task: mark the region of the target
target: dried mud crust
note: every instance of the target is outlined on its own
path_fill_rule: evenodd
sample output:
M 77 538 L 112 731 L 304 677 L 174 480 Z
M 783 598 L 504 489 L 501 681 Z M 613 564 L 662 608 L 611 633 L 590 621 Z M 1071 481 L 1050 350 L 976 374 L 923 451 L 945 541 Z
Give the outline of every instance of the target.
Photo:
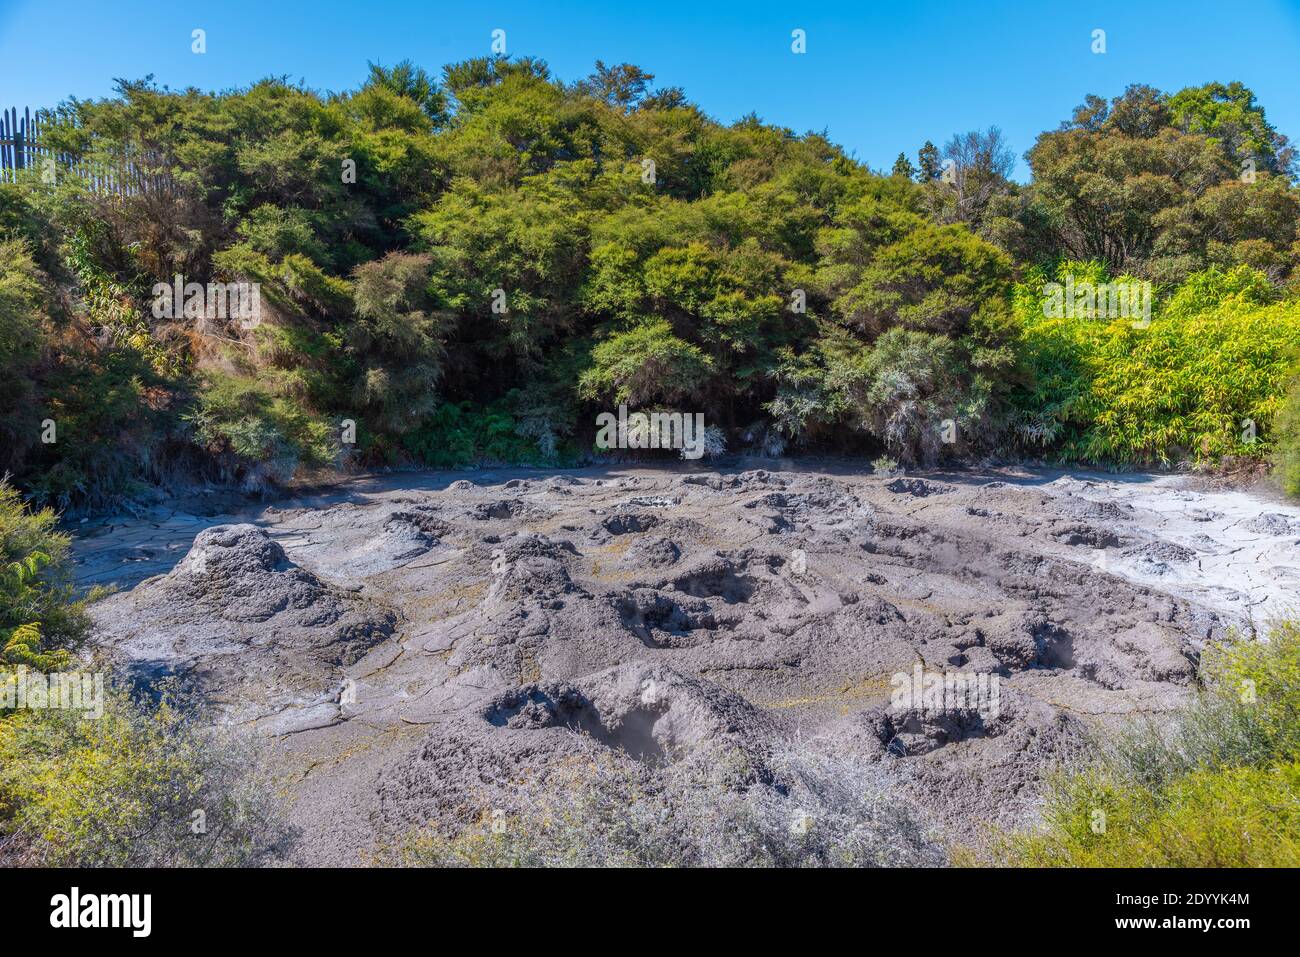
M 199 534 L 185 558 L 167 575 L 149 579 L 131 591 L 94 605 L 98 642 L 142 680 L 169 674 L 191 679 L 223 705 L 232 720 L 243 721 L 289 714 L 296 720 L 317 720 L 320 710 L 331 711 L 337 674 L 394 633 L 395 613 L 356 594 L 356 589 L 336 587 L 291 561 L 282 546 L 250 523 L 212 526 Z
M 421 824 L 450 830 L 510 801 L 520 779 L 539 779 L 592 746 L 652 777 L 726 749 L 762 779 L 765 752 L 790 743 L 882 767 L 949 837 L 974 840 L 987 823 L 1028 824 L 1044 770 L 1071 753 L 1088 726 L 1175 708 L 1188 692 L 1202 643 L 1248 621 L 1250 604 L 1209 583 L 1196 592 L 1197 561 L 1235 548 L 1214 507 L 1189 499 L 1184 525 L 1160 525 L 1133 496 L 1071 477 L 1039 482 L 836 476 L 759 469 L 731 472 L 555 475 L 384 490 L 338 502 L 266 511 L 260 522 L 207 528 L 175 568 L 94 606 L 100 642 L 134 669 L 193 673 L 232 716 L 278 736 L 287 762 L 306 761 L 309 777 L 297 809 L 312 862 L 355 863 L 358 843 L 390 838 Z M 890 707 L 891 679 L 919 665 L 928 671 L 996 674 L 1002 705 L 997 716 L 903 714 Z M 1289 534 L 1296 516 L 1273 507 L 1238 535 Z

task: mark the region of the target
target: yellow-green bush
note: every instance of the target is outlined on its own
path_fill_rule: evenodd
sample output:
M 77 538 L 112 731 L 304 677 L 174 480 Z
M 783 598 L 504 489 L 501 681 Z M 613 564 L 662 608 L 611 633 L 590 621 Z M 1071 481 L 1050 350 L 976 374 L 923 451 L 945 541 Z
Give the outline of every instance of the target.
M 1140 723 L 1095 741 L 1090 762 L 1050 780 L 1041 829 L 1004 838 L 995 852 L 1004 862 L 1031 866 L 1145 867 L 1300 866 L 1300 625 L 1289 623 L 1274 627 L 1266 640 L 1236 639 L 1208 647 L 1202 659 L 1203 691 L 1180 713 L 1164 721 Z
M 57 866 L 251 866 L 285 852 L 292 839 L 274 782 L 261 772 L 257 754 L 249 742 L 209 726 L 191 710 L 174 707 L 167 699 L 155 707 L 132 699 L 123 692 L 105 688 L 102 715 L 94 718 L 72 709 L 20 710 L 0 721 L 0 862 Z
M 205 390 L 200 396 L 195 409 L 185 417 L 194 427 L 195 437 L 205 448 L 219 456 L 233 454 L 237 463 L 254 463 L 244 477 L 247 484 L 257 484 L 248 477 L 258 470 L 282 480 L 290 479 L 299 465 L 320 465 L 330 461 L 337 452 L 336 431 L 323 417 L 310 413 L 300 404 L 281 394 L 263 378 L 214 372 L 204 376 Z
M 5 697 L 10 710 L 0 710 L 0 864 L 95 865 L 185 865 L 256 864 L 285 847 L 290 839 L 275 792 L 258 769 L 257 755 L 248 743 L 202 724 L 198 713 L 174 708 L 168 699 L 156 707 L 105 686 L 107 678 L 82 671 L 99 667 L 78 662 L 73 656 L 89 622 L 64 573 L 69 539 L 55 530 L 56 518 L 51 510 L 28 511 L 15 491 L 0 480 L 0 683 L 31 682 L 30 672 L 79 671 L 77 708 L 33 708 L 31 698 Z
M 25 665 L 42 671 L 58 667 L 69 659 L 68 647 L 76 644 L 85 633 L 86 621 L 81 604 L 72 600 L 72 588 L 65 578 L 64 567 L 70 540 L 55 529 L 57 518 L 49 508 L 34 512 L 26 509 L 16 491 L 0 479 L 0 679 L 12 666 Z
M 1145 326 L 1127 319 L 1044 318 L 1034 285 L 1022 285 L 1016 301 L 1024 326 L 1021 354 L 1032 384 L 1018 396 L 1021 438 L 1028 444 L 1055 448 L 1064 459 L 1106 463 L 1167 465 L 1180 460 L 1215 461 L 1226 455 L 1261 457 L 1272 448 L 1274 420 L 1282 406 L 1286 382 L 1300 344 L 1300 301 L 1266 302 L 1267 280 L 1242 266 L 1225 274 L 1213 269 L 1189 278 Z
M 1195 773 L 1179 784 L 1169 796 L 1170 805 L 1176 809 L 1154 824 L 1152 831 L 1160 840 L 1151 842 L 1147 860 L 1159 865 L 1190 866 L 1294 867 L 1300 864 L 1300 764 L 1290 763 L 1278 767 L 1232 769 L 1216 773 Z
M 1274 424 L 1275 446 L 1274 463 L 1284 490 L 1290 495 L 1300 497 L 1300 373 L 1293 377 Z
M 1272 768 L 1242 768 L 1193 772 L 1160 794 L 1081 781 L 1072 783 L 1069 802 L 1055 807 L 1048 820 L 1049 834 L 1022 838 L 1013 846 L 1012 861 L 1023 866 L 1109 867 L 1294 867 L 1300 865 L 1300 764 L 1290 763 Z

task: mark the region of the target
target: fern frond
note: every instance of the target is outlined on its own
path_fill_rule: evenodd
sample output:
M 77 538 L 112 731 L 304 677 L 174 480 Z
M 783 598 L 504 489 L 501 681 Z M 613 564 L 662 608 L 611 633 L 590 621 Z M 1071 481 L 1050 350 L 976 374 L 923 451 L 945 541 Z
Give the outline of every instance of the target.
M 65 650 L 44 651 L 39 623 L 26 623 L 11 630 L 8 634 L 3 636 L 3 646 L 0 650 L 0 662 L 12 665 L 25 665 L 36 670 L 46 672 L 60 669 L 71 662 L 71 654 Z

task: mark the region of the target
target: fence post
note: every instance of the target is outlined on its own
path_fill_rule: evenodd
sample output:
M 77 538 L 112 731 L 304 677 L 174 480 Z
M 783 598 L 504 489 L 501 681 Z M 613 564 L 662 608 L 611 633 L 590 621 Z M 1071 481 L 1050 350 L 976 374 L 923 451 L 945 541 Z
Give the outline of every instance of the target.
M 93 161 L 81 156 L 55 151 L 53 147 L 44 145 L 44 136 L 60 114 L 38 109 L 33 117 L 30 107 L 25 107 L 21 115 L 16 107 L 0 108 L 0 182 L 18 182 L 20 170 L 41 167 L 44 157 L 55 163 L 72 176 L 84 179 L 90 189 L 101 192 L 114 192 L 123 197 L 143 195 L 150 192 L 169 192 L 176 188 L 169 171 L 154 174 L 146 173 L 136 158 L 136 153 L 128 142 L 107 161 Z M 76 116 L 63 115 L 60 120 L 77 126 Z M 162 159 L 146 152 L 142 155 L 147 162 L 158 162 Z

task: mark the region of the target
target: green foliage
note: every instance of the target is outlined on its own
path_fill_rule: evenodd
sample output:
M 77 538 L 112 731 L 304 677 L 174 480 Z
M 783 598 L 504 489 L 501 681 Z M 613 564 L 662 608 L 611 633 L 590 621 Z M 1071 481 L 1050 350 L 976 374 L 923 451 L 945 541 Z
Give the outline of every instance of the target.
M 581 386 L 585 394 L 593 398 L 608 394 L 615 402 L 641 405 L 656 401 L 673 402 L 688 399 L 701 393 L 705 377 L 712 369 L 712 360 L 697 347 L 675 336 L 669 323 L 659 320 L 646 322 L 597 344 L 592 352 L 594 363 L 582 380 Z
M 1213 83 L 1183 89 L 1168 99 L 1172 122 L 1187 132 L 1205 134 L 1216 144 L 1222 146 L 1228 155 L 1239 162 L 1252 159 L 1276 172 L 1285 172 L 1289 157 L 1289 153 L 1265 118 L 1264 111 L 1256 102 L 1254 93 L 1238 81 L 1229 84 Z
M 1300 374 L 1293 374 L 1284 399 L 1275 420 L 1275 463 L 1284 489 L 1289 495 L 1300 497 Z
M 703 413 L 722 444 L 748 435 L 758 449 L 885 451 L 905 464 L 1013 449 L 1132 463 L 1267 453 L 1280 389 L 1276 368 L 1300 246 L 1292 152 L 1244 86 L 1211 84 L 1172 94 L 1135 86 L 1109 102 L 1091 96 L 1063 128 L 1042 135 L 1030 155 L 1033 183 L 1009 183 L 1010 156 L 996 128 L 958 135 L 877 176 L 819 133 L 797 134 L 749 115 L 726 127 L 634 64 L 597 62 L 590 76 L 565 84 L 541 60 L 484 56 L 430 72 L 410 62 L 370 66 L 360 88 L 326 96 L 275 77 L 222 93 L 160 89 L 151 79 L 121 83 L 112 98 L 64 103 L 49 130 L 50 146 L 81 161 L 115 163 L 126 153 L 173 186 L 126 198 L 98 193 L 72 175 L 0 185 L 0 460 L 42 502 L 95 505 L 195 471 L 260 487 L 320 465 L 558 460 L 590 442 L 595 414 L 615 404 L 688 406 Z M 1102 276 L 1111 271 L 1162 284 L 1162 313 L 1143 337 L 1093 326 L 1039 322 L 1024 291 L 1048 275 Z M 185 283 L 248 282 L 259 288 L 259 321 L 151 315 L 151 289 L 180 275 Z M 1264 442 L 1232 442 L 1228 423 L 1253 417 Z M 357 423 L 357 446 L 341 456 L 335 430 L 343 419 Z M 480 415 L 493 424 L 481 437 L 461 434 Z M 58 442 L 39 442 L 43 419 L 57 422 Z M 951 419 L 957 442 L 935 441 Z
M 16 490 L 0 480 L 0 679 L 19 664 L 41 671 L 57 670 L 70 660 L 70 653 L 85 635 L 88 623 L 81 603 L 73 600 L 73 589 L 67 575 L 68 537 L 56 530 L 56 517 L 50 509 L 32 511 L 26 508 Z
M 916 176 L 917 171 L 905 153 L 900 153 L 896 159 L 891 170 L 891 175 L 900 176 L 907 179 L 911 179 Z
M 1017 429 L 1027 448 L 1054 449 L 1062 458 L 1100 463 L 1165 464 L 1180 460 L 1215 461 L 1226 455 L 1257 457 L 1269 451 L 1275 438 L 1273 421 L 1281 406 L 1287 375 L 1300 344 L 1300 304 L 1293 300 L 1272 302 L 1277 297 L 1262 275 L 1244 266 L 1225 272 L 1213 268 L 1191 276 L 1155 311 L 1148 327 L 1127 319 L 1043 318 L 1041 291 L 1046 274 L 1039 271 L 1016 290 L 1016 309 L 1025 327 L 1021 357 L 1031 380 L 1013 397 L 1021 416 Z M 1067 273 L 1096 282 L 1106 282 L 1104 268 L 1067 263 L 1056 273 L 1059 280 Z
M 138 283 L 119 279 L 100 265 L 92 248 L 104 237 L 102 227 L 78 229 L 68 240 L 64 265 L 85 314 L 74 324 L 58 321 L 48 312 L 49 276 L 35 264 L 28 245 L 11 239 L 0 244 L 0 390 L 7 400 L 0 415 L 0 434 L 12 440 L 0 444 L 0 467 L 12 470 L 36 499 L 64 506 L 75 500 L 101 503 L 129 489 L 137 475 L 156 475 L 150 453 L 168 431 L 171 394 L 187 363 L 151 331 L 138 306 Z M 54 424 L 54 434 L 47 432 L 47 420 Z
M 0 240 L 0 469 L 12 468 L 20 462 L 22 453 L 35 442 L 39 417 L 35 414 L 33 372 L 48 334 L 38 306 L 41 293 L 40 274 L 27 244 L 19 239 Z
M 228 466 L 233 474 L 239 474 L 239 459 L 264 466 L 270 477 L 284 481 L 291 477 L 300 465 L 324 465 L 332 460 L 337 450 L 334 444 L 337 434 L 332 424 L 323 419 L 314 417 L 291 400 L 276 394 L 259 378 L 213 373 L 208 375 L 197 405 L 185 418 L 193 425 L 196 440 L 216 456 L 235 456 Z
M 772 378 L 776 381 L 775 396 L 764 408 L 772 417 L 777 432 L 795 439 L 814 439 L 819 435 L 825 435 L 847 414 L 849 407 L 848 396 L 829 379 L 827 367 L 854 346 L 845 334 L 829 329 L 827 334 L 801 355 L 790 348 L 782 350 Z
M 440 317 L 434 313 L 428 295 L 430 257 L 393 253 L 381 260 L 359 267 L 355 274 L 356 320 L 347 330 L 355 354 L 368 358 L 355 394 L 360 407 L 371 413 L 373 423 L 383 431 L 402 434 L 416 427 L 436 408 L 443 350 Z
M 501 401 L 482 408 L 470 403 L 444 403 L 418 427 L 401 437 L 401 450 L 415 459 L 436 468 L 513 464 L 570 466 L 576 463 L 576 452 L 572 445 L 557 443 L 553 434 L 518 415 L 520 393 L 516 392 Z
M 516 361 L 530 363 L 567 323 L 565 306 L 570 302 L 581 278 L 585 240 L 581 212 L 574 200 L 541 178 L 518 189 L 489 190 L 461 179 L 433 207 L 410 220 L 421 245 L 428 248 L 434 268 L 429 287 L 437 304 L 460 314 L 473 329 L 476 350 L 485 362 Z
M 1292 155 L 1284 140 L 1266 121 L 1251 92 L 1240 85 L 1209 84 L 1168 95 L 1146 86 L 1134 85 L 1109 102 L 1091 95 L 1060 130 L 1042 134 L 1027 155 L 1033 172 L 1032 201 L 1052 224 L 1054 250 L 1074 258 L 1101 260 L 1111 268 L 1161 282 L 1176 282 L 1209 265 L 1252 265 L 1282 277 L 1296 269 L 1300 196 L 1291 184 Z
M 242 377 L 222 378 L 213 372 L 196 408 L 189 418 L 194 425 L 197 439 L 215 452 L 223 442 L 237 455 L 258 462 L 267 462 L 278 468 L 286 478 L 291 476 L 297 464 L 319 465 L 331 460 L 335 451 L 330 438 L 333 428 L 325 421 L 313 417 L 290 400 L 267 390 L 261 381 Z
M 1300 807 L 1294 798 L 1300 785 L 1300 627 L 1293 622 L 1277 624 L 1265 640 L 1239 638 L 1208 646 L 1202 661 L 1203 690 L 1171 720 L 1144 722 L 1095 742 L 1091 762 L 1052 781 L 1041 830 L 1007 837 L 997 851 L 1002 860 L 1021 866 L 1181 867 L 1296 866 L 1300 861 Z
M 883 335 L 871 350 L 844 357 L 829 370 L 834 386 L 845 394 L 848 408 L 866 430 L 881 437 L 885 448 L 904 464 L 933 463 L 938 457 L 943 438 L 942 421 L 951 420 L 957 427 L 955 434 L 968 427 L 979 412 L 970 406 L 973 398 L 964 387 L 966 372 L 957 344 L 944 336 L 904 329 L 893 329 Z
M 783 430 L 795 434 L 818 421 L 844 413 L 850 425 L 867 433 L 905 464 L 935 462 L 944 443 L 944 420 L 951 420 L 950 443 L 964 451 L 988 444 L 1003 427 L 1003 402 L 1018 332 L 1008 316 L 1005 300 L 1013 267 L 1005 254 L 960 226 L 932 226 L 906 207 L 887 202 L 881 197 L 870 197 L 842 210 L 835 226 L 824 230 L 819 240 L 823 263 L 817 279 L 843 332 L 824 333 L 816 351 L 820 360 L 798 372 L 788 359 L 778 377 L 784 384 L 770 410 L 784 417 Z M 788 384 L 800 380 L 806 408 L 804 425 L 788 420 L 795 406 Z M 809 394 L 818 365 L 826 371 L 816 400 Z
M 369 64 L 370 77 L 367 87 L 383 87 L 414 102 L 434 125 L 440 125 L 448 119 L 448 104 L 446 95 L 437 82 L 422 69 L 408 60 L 404 60 L 391 69 L 373 63 Z
M 159 375 L 175 374 L 183 368 L 180 358 L 166 350 L 155 338 L 138 305 L 140 283 L 136 281 L 122 281 L 106 269 L 97 259 L 92 247 L 97 240 L 90 235 L 91 229 L 82 229 L 69 238 L 67 263 L 76 276 L 82 291 L 87 321 L 118 347 L 131 349 L 142 356 Z
M 1050 820 L 1051 836 L 1019 843 L 1009 859 L 1018 866 L 1113 867 L 1295 867 L 1300 861 L 1300 817 L 1294 797 L 1300 787 L 1300 763 L 1288 763 L 1271 769 L 1235 768 L 1218 771 L 1195 771 L 1168 788 L 1156 802 L 1138 789 L 1115 789 L 1104 783 L 1072 782 L 1067 807 L 1053 807 Z M 1106 835 L 1095 835 L 1091 831 L 1097 811 L 1105 814 Z
M 1247 265 L 1239 265 L 1227 270 L 1214 266 L 1191 275 L 1175 290 L 1161 312 L 1165 318 L 1185 318 L 1218 310 L 1239 311 L 1255 306 L 1263 306 L 1279 300 L 1279 293 L 1262 272 Z
M 96 718 L 71 708 L 27 708 L 0 714 L 0 864 L 103 866 L 249 865 L 259 863 L 286 846 L 291 835 L 274 792 L 258 769 L 257 756 L 246 742 L 211 729 L 191 710 L 174 707 L 168 696 L 157 707 L 133 701 L 124 693 L 108 689 L 101 700 L 86 700 L 87 709 L 103 710 Z M 69 539 L 55 530 L 56 518 L 51 510 L 29 511 L 12 488 L 0 481 L 0 681 L 18 681 L 20 668 L 44 672 L 70 669 L 74 651 L 89 627 L 83 604 L 99 595 L 75 601 L 66 567 Z M 196 809 L 205 814 L 203 835 L 191 830 Z
M 91 720 L 75 709 L 25 709 L 0 720 L 0 861 L 11 864 L 92 867 L 257 866 L 284 854 L 293 840 L 275 782 L 267 776 L 251 743 L 205 724 L 201 716 L 165 698 L 156 706 L 134 701 L 121 691 L 105 689 L 102 715 Z
M 1210 646 L 1203 655 L 1202 669 L 1214 693 L 1247 709 L 1260 754 L 1279 759 L 1300 760 L 1300 624 L 1289 621 L 1277 624 L 1268 631 L 1266 641 L 1241 640 Z

